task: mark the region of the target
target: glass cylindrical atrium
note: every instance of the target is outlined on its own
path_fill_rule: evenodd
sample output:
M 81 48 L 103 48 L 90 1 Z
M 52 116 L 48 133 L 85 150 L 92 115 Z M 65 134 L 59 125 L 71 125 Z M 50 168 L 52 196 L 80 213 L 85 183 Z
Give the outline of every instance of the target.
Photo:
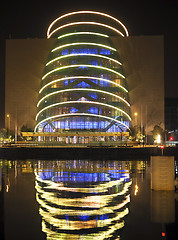
M 112 16 L 102 13 L 91 11 L 79 11 L 66 14 L 55 20 L 49 27 L 47 34 L 47 38 L 56 38 L 55 43 L 49 55 L 45 68 L 41 83 L 41 88 L 39 92 L 38 111 L 36 118 L 37 123 L 35 128 L 35 132 L 58 132 L 67 131 L 114 132 L 128 132 L 131 119 L 130 114 L 130 108 L 127 81 L 123 69 L 121 60 L 118 52 L 110 38 L 112 36 L 120 36 L 124 37 L 128 36 L 127 30 L 121 22 Z

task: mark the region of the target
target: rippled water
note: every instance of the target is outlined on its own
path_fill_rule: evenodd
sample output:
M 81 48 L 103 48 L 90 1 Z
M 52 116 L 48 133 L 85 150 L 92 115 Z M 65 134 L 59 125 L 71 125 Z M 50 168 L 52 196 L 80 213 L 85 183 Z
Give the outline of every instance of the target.
M 174 191 L 150 191 L 150 161 L 97 161 L 83 160 L 47 161 L 37 160 L 15 161 L 0 160 L 0 201 L 1 205 L 0 210 L 0 239 L 4 239 L 8 240 L 15 239 L 39 239 L 46 239 L 50 240 L 55 239 L 88 239 L 122 239 L 127 240 L 132 239 L 174 239 L 171 234 L 176 232 L 177 222 L 177 201 L 175 201 L 176 196 Z

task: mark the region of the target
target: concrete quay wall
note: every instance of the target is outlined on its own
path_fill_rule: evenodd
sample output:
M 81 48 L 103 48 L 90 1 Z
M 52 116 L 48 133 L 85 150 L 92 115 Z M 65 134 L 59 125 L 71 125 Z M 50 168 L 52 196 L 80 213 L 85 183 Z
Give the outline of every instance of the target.
M 133 160 L 137 159 L 139 160 L 148 159 L 152 156 L 157 156 L 162 155 L 162 149 L 155 147 L 141 147 L 139 148 L 127 147 L 73 147 L 0 147 L 0 159 L 18 160 L 29 159 L 42 159 L 46 160 L 65 159 L 71 160 L 76 159 L 82 159 L 105 160 Z M 175 159 L 178 159 L 178 148 L 165 148 L 163 154 L 167 156 L 175 156 Z

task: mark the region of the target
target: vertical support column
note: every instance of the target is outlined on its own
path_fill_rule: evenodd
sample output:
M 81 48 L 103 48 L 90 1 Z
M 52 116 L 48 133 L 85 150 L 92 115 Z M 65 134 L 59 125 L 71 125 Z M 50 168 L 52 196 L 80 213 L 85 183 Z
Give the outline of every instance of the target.
M 174 161 L 174 156 L 151 156 L 151 189 L 156 190 L 175 190 L 175 180 Z
M 173 191 L 151 191 L 151 221 L 153 222 L 165 224 L 163 223 L 173 223 L 175 220 L 175 192 Z
M 172 156 L 152 156 L 151 159 L 151 190 L 152 188 L 151 195 L 151 220 L 152 222 L 161 223 L 163 228 L 163 233 L 166 234 L 165 229 L 165 224 L 172 223 L 176 222 L 175 221 L 175 178 L 174 161 L 174 157 Z

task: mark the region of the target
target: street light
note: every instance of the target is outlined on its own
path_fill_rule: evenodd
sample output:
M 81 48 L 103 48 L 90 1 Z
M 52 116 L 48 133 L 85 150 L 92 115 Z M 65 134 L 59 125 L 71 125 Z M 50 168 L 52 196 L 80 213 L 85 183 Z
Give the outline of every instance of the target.
M 134 124 L 137 128 L 137 119 L 138 113 L 136 112 L 134 113 L 135 119 L 134 117 L 135 122 Z
M 10 115 L 8 114 L 6 115 L 8 119 L 8 125 L 9 133 L 8 131 L 9 138 L 10 140 Z

